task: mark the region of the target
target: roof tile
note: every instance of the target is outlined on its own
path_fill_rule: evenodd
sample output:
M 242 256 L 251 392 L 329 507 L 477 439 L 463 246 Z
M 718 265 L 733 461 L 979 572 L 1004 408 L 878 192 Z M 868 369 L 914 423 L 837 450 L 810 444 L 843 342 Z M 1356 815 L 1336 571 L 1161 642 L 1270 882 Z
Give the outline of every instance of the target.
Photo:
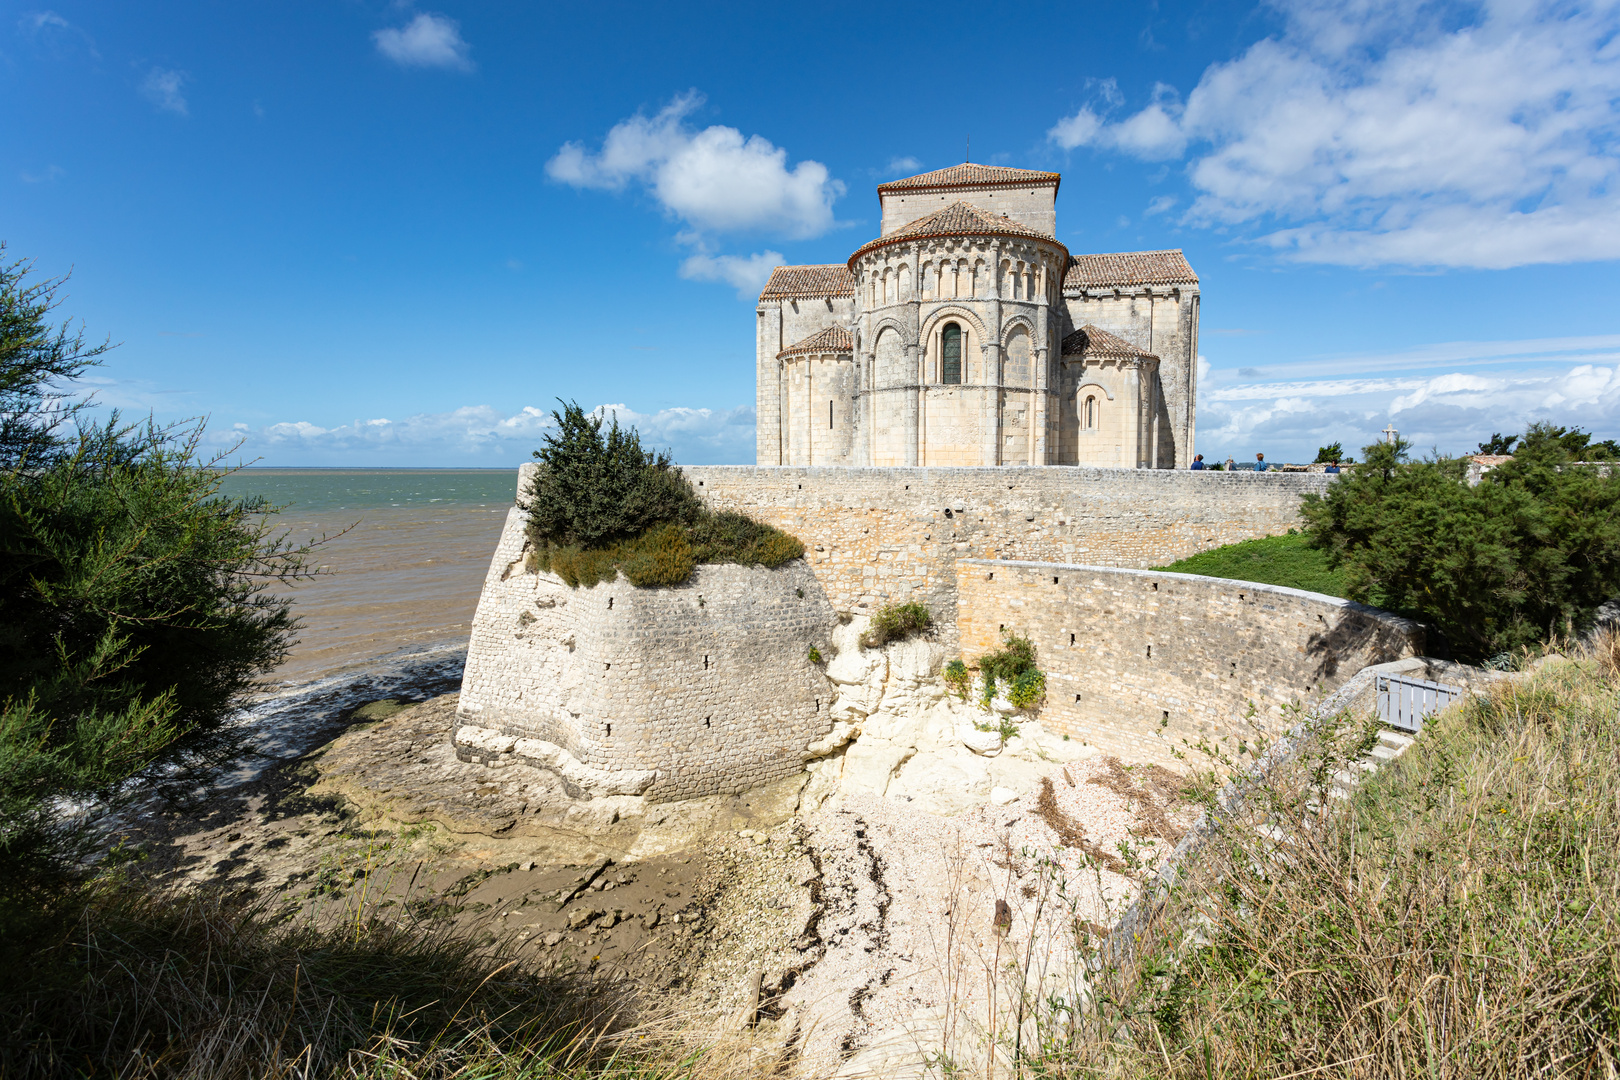
M 871 250 L 910 240 L 928 237 L 999 235 L 1024 237 L 1055 242 L 1054 236 L 1030 228 L 1008 217 L 990 212 L 964 201 L 957 201 L 863 245 L 849 259 L 850 266 L 863 254 Z
M 847 329 L 835 325 L 807 337 L 776 354 L 779 359 L 793 355 L 817 355 L 853 353 L 853 338 Z
M 1196 284 L 1199 279 L 1187 262 L 1181 249 L 1077 255 L 1071 261 L 1063 283 L 1064 290 L 1150 284 Z
M 1059 173 L 968 163 L 957 165 L 882 184 L 877 189 L 880 194 L 891 191 L 920 190 L 967 187 L 1044 185 L 1050 183 L 1055 187 L 1061 178 Z
M 805 299 L 854 296 L 855 279 L 845 264 L 820 264 L 822 265 L 780 266 L 773 270 L 760 296 L 761 301 L 776 299 Z
M 1140 349 L 1115 335 L 1087 323 L 1063 338 L 1061 354 L 1065 356 L 1074 355 L 1099 358 L 1106 357 L 1124 358 L 1135 357 L 1157 357 Z

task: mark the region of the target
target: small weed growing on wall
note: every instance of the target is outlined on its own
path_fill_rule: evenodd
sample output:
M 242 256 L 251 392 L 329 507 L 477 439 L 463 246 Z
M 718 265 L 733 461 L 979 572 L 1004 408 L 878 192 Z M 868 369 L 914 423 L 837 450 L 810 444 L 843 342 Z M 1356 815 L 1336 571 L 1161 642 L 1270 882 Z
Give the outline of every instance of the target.
M 953 659 L 944 666 L 943 677 L 945 685 L 963 701 L 967 700 L 972 681 L 971 674 L 966 664 L 960 659 Z
M 904 604 L 883 606 L 873 615 L 870 627 L 861 640 L 861 646 L 868 648 L 877 648 L 894 641 L 903 640 L 928 629 L 931 625 L 931 616 L 926 606 L 920 603 L 913 602 Z
M 980 657 L 977 666 L 983 681 L 982 701 L 987 709 L 996 694 L 998 686 L 1006 687 L 1005 695 L 1010 703 L 1019 708 L 1031 708 L 1044 701 L 1046 680 L 1044 673 L 1037 668 L 1035 650 L 1031 639 L 1003 630 L 1003 648 Z
M 981 731 L 989 732 L 993 731 L 999 734 L 1004 743 L 1019 734 L 1019 727 L 1009 718 L 999 718 L 999 723 L 975 722 L 974 727 Z
M 821 664 L 823 661 L 823 657 L 816 646 L 812 645 L 808 651 L 808 659 L 811 664 Z

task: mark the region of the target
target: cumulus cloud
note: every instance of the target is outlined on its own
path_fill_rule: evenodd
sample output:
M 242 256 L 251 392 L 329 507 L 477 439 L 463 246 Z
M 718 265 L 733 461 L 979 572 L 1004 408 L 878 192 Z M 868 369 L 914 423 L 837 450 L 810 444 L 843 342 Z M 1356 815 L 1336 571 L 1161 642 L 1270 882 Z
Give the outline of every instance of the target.
M 882 171 L 889 177 L 898 178 L 918 172 L 922 167 L 922 162 L 914 157 L 910 156 L 899 156 L 890 159 Z
M 189 115 L 188 104 L 183 92 L 184 84 L 189 81 L 189 75 L 183 71 L 153 67 L 140 85 L 142 94 L 159 109 L 183 116 Z
M 1430 355 L 1462 354 L 1451 366 L 1475 368 L 1412 375 L 1412 354 L 1338 359 L 1315 367 L 1319 371 L 1335 370 L 1340 377 L 1307 378 L 1314 364 L 1232 372 L 1200 365 L 1198 448 L 1210 458 L 1231 455 L 1247 461 L 1258 450 L 1277 460 L 1308 460 L 1320 444 L 1339 440 L 1351 452 L 1380 438 L 1381 429 L 1390 424 L 1422 451 L 1470 452 L 1493 432 L 1518 433 L 1537 420 L 1580 426 L 1606 438 L 1620 436 L 1620 347 L 1593 350 L 1590 338 L 1526 342 L 1497 342 L 1470 349 L 1467 343 L 1450 343 L 1428 349 Z
M 378 51 L 401 66 L 436 68 L 471 72 L 475 66 L 470 58 L 470 46 L 461 36 L 459 22 L 442 15 L 420 12 L 404 27 L 380 29 L 372 35 Z
M 834 225 L 832 204 L 846 190 L 819 161 L 804 160 L 789 169 L 787 151 L 759 135 L 744 136 L 738 129 L 717 125 L 695 131 L 685 120 L 704 100 L 695 90 L 678 97 L 652 117 L 639 113 L 613 126 L 596 153 L 575 142 L 566 143 L 548 163 L 546 172 L 553 180 L 580 188 L 621 191 L 634 184 L 642 186 L 670 214 L 700 233 L 765 232 L 796 239 L 818 236 Z
M 690 280 L 720 281 L 733 285 L 741 298 L 751 298 L 759 295 L 773 268 L 786 264 L 786 259 L 776 251 L 768 250 L 748 256 L 694 254 L 685 259 L 680 268 L 680 276 Z
M 242 452 L 271 464 L 362 464 L 372 462 L 406 465 L 515 465 L 527 460 L 554 424 L 548 409 L 528 405 L 512 413 L 481 405 L 394 419 L 384 418 L 357 419 L 328 427 L 305 420 L 282 421 L 255 428 L 239 422 L 211 433 L 219 446 L 243 440 Z M 735 463 L 751 461 L 754 450 L 754 410 L 745 406 L 733 409 L 673 408 L 643 414 L 621 403 L 601 405 L 593 411 L 639 429 L 644 446 L 673 449 L 677 461 L 687 464 Z
M 1233 229 L 1293 260 L 1342 264 L 1493 268 L 1620 257 L 1620 7 L 1602 0 L 1486 0 L 1457 13 L 1432 4 L 1371 0 L 1346 5 L 1317 0 L 1281 0 L 1287 28 L 1231 61 L 1210 66 L 1183 101 L 1172 87 L 1160 85 L 1147 106 L 1116 120 L 1118 88 L 1103 86 L 1094 101 L 1051 127 L 1048 139 L 1066 149 L 1088 146 L 1154 161 L 1188 156 L 1188 176 L 1198 196 L 1185 217 L 1189 223 Z

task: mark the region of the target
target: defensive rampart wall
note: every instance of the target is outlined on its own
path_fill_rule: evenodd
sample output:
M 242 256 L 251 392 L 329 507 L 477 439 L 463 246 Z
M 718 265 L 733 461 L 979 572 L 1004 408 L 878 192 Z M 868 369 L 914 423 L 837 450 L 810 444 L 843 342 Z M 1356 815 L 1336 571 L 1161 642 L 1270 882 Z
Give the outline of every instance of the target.
M 457 752 L 464 760 L 487 760 L 509 753 L 558 772 L 577 796 L 633 794 L 659 800 L 744 791 L 802 771 L 807 747 L 830 731 L 834 687 L 808 656 L 811 645 L 825 646 L 837 617 L 810 568 L 798 560 L 776 570 L 732 565 L 702 565 L 681 587 L 637 588 L 622 579 L 572 590 L 557 576 L 524 569 L 524 513 L 515 507 L 510 512 L 474 617 L 458 711 Z
M 1030 637 L 1048 679 L 1047 700 L 1039 715 L 1043 726 L 1131 760 L 1171 761 L 1170 751 L 1202 737 L 1276 735 L 1289 728 L 1282 707 L 1335 689 L 1364 667 L 1422 653 L 1422 628 L 1404 619 L 1346 600 L 1288 588 L 1198 576 L 1089 565 L 958 559 L 958 630 L 963 657 L 969 661 L 1001 645 L 1003 629 Z
M 864 468 L 705 466 L 684 469 L 695 489 L 713 508 L 742 511 L 793 534 L 806 543 L 806 558 L 836 609 L 867 613 L 886 603 L 920 600 L 928 606 L 953 646 L 958 599 L 955 561 L 966 558 L 1027 560 L 1137 567 L 1162 565 L 1212 547 L 1280 532 L 1298 524 L 1301 496 L 1325 491 L 1334 478 L 1318 474 L 1148 470 L 1075 467 L 924 468 Z

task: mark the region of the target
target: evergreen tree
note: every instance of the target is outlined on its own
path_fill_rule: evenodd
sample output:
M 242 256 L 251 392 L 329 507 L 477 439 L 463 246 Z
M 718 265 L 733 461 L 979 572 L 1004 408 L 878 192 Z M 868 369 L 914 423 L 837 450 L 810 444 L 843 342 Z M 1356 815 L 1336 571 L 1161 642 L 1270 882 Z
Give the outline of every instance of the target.
M 116 415 L 91 423 L 64 384 L 103 353 L 105 346 L 86 348 L 79 334 L 49 325 L 61 281 L 31 282 L 27 265 L 14 262 L 0 271 L 0 401 L 7 433 L 0 465 L 0 862 L 12 870 L 5 883 L 14 884 L 72 854 L 74 834 L 61 828 L 59 800 L 106 795 L 157 758 L 179 752 L 217 729 L 257 679 L 284 658 L 296 628 L 288 599 L 269 590 L 277 582 L 306 575 L 306 548 L 294 548 L 271 530 L 265 501 L 221 498 L 219 461 L 200 458 L 201 423 L 175 427 L 125 423 Z
M 1343 568 L 1347 596 L 1417 618 L 1440 630 L 1457 656 L 1476 660 L 1585 628 L 1598 605 L 1620 592 L 1620 470 L 1571 465 L 1571 443 L 1564 428 L 1528 431 L 1513 460 L 1492 471 L 1474 488 L 1465 483 L 1466 459 L 1407 460 L 1408 442 L 1366 446 L 1366 463 L 1348 472 L 1322 496 L 1307 496 L 1303 509 L 1315 545 L 1327 551 L 1333 568 Z

